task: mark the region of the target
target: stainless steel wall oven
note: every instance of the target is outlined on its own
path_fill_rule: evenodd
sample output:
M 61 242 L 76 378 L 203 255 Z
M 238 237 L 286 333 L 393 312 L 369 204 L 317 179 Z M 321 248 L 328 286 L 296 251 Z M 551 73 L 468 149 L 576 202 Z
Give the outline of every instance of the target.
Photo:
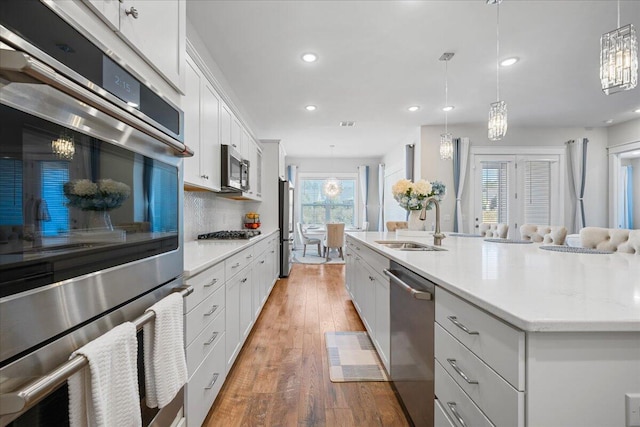
M 32 380 L 43 377 L 66 360 L 73 351 L 122 322 L 134 320 L 150 306 L 180 286 L 183 263 L 182 240 L 182 156 L 193 154 L 182 142 L 182 111 L 139 78 L 97 40 L 90 40 L 69 25 L 70 19 L 51 2 L 2 0 L 0 8 L 0 425 L 67 425 L 66 387 L 57 385 L 44 400 L 29 402 L 25 407 L 16 408 L 16 392 Z M 150 426 L 156 410 L 145 417 Z

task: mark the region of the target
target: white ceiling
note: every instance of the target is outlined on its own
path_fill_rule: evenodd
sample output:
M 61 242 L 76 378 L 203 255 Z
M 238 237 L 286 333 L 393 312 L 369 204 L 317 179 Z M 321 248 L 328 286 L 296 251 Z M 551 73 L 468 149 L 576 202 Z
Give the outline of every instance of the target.
M 256 136 L 261 139 L 283 139 L 288 155 L 304 157 L 332 155 L 330 145 L 335 144 L 334 155 L 342 157 L 381 156 L 419 125 L 444 125 L 444 63 L 438 60 L 443 52 L 454 52 L 455 56 L 449 63 L 449 104 L 457 106 L 449 115 L 449 124 L 486 123 L 490 103 L 496 101 L 496 6 L 487 6 L 484 0 L 410 1 L 257 1 L 190 0 L 187 4 L 188 17 L 219 66 L 253 125 Z M 505 0 L 500 6 L 500 57 L 518 56 L 521 62 L 500 72 L 500 96 L 508 103 L 509 127 L 541 126 L 601 127 L 608 118 L 617 123 L 640 117 L 634 110 L 640 108 L 640 88 L 607 96 L 601 92 L 598 72 L 600 35 L 617 27 L 615 1 Z M 640 31 L 640 0 L 621 1 L 621 25 L 632 23 Z M 317 53 L 320 59 L 311 65 L 299 59 L 305 51 Z M 338 123 L 345 120 L 356 121 L 353 128 L 338 127 Z M 307 112 L 304 108 L 308 103 L 319 107 L 315 112 Z M 406 110 L 412 104 L 422 108 L 414 114 Z

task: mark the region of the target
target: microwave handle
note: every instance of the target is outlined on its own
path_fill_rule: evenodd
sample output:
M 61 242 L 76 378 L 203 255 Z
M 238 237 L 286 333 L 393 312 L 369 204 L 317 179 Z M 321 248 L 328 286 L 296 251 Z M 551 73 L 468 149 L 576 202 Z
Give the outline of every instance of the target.
M 23 52 L 5 49 L 0 49 L 0 75 L 10 81 L 18 82 L 43 83 L 55 88 L 97 109 L 110 116 L 131 126 L 161 142 L 177 152 L 179 157 L 191 157 L 195 154 L 191 148 L 168 136 L 134 116 L 129 114 L 93 93 L 68 79 L 46 65 Z

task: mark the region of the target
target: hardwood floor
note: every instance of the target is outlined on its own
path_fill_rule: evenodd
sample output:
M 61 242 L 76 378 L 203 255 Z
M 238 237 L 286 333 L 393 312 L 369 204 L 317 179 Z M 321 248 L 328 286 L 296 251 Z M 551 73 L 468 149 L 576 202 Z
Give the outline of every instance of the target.
M 294 264 L 289 278 L 277 282 L 263 310 L 229 374 L 203 426 L 409 426 L 388 382 L 364 382 L 332 383 L 329 379 L 324 337 L 325 331 L 360 331 L 364 328 L 344 287 L 344 265 L 312 265 Z

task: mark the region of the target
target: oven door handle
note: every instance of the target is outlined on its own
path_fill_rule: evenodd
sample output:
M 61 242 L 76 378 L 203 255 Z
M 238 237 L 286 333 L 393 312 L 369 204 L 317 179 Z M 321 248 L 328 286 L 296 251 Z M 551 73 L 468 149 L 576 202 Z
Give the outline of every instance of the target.
M 82 355 L 77 355 L 72 358 L 44 376 L 38 378 L 15 391 L 7 393 L 0 393 L 0 416 L 21 412 L 31 407 L 49 394 L 65 382 L 68 378 L 88 365 L 88 360 Z M 152 311 L 148 311 L 132 321 L 138 331 L 147 323 L 155 318 L 155 313 Z M 185 285 L 174 289 L 184 298 L 191 294 L 194 290 L 192 286 Z
M 167 135 L 134 116 L 128 113 L 58 73 L 51 68 L 27 54 L 19 51 L 4 49 L 0 49 L 0 75 L 12 82 L 25 83 L 43 83 L 55 88 L 91 106 L 116 119 L 125 123 L 158 140 L 177 152 L 177 156 L 190 157 L 195 154 L 192 149 Z
M 432 300 L 432 294 L 428 292 L 420 291 L 413 288 L 405 282 L 399 278 L 388 269 L 384 269 L 383 271 L 390 279 L 392 281 L 399 285 L 402 289 L 410 293 L 413 298 L 421 300 Z

